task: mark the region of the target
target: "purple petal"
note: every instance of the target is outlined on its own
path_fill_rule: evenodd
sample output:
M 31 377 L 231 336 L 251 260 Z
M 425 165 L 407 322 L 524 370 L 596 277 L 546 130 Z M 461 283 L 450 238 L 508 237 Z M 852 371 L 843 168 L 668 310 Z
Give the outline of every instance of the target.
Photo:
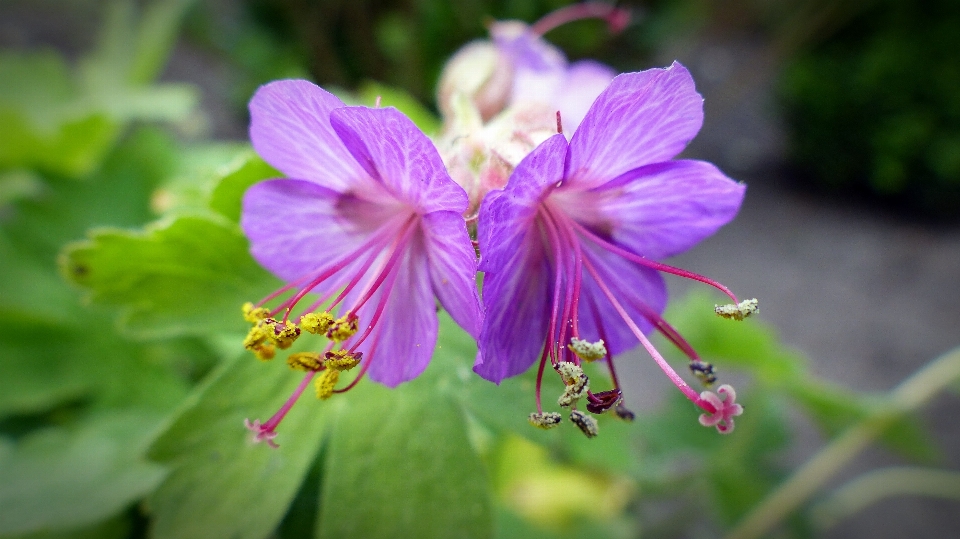
M 596 268 L 603 282 L 627 313 L 630 318 L 646 335 L 653 328 L 646 315 L 652 313 L 658 315 L 663 312 L 667 301 L 667 292 L 664 280 L 656 271 L 640 266 L 594 245 L 584 243 L 585 254 Z M 601 338 L 599 327 L 602 323 L 605 344 L 612 355 L 616 355 L 636 347 L 639 343 L 627 324 L 608 299 L 596 281 L 585 269 L 583 275 L 579 314 L 580 337 L 591 341 Z M 595 305 L 599 320 L 590 306 Z
M 391 107 L 376 109 L 364 107 L 344 107 L 331 112 L 331 124 L 350 152 L 370 176 L 380 181 L 396 199 L 412 206 L 420 213 L 449 210 L 461 213 L 467 208 L 468 200 L 465 191 L 450 178 L 434 145 L 409 119 L 396 109 Z
M 357 313 L 361 321 L 360 334 L 365 330 L 364 324 L 371 321 L 379 302 L 385 301 L 383 313 L 369 336 L 358 348 L 371 363 L 368 372 L 370 378 L 391 388 L 415 378 L 428 366 L 436 344 L 438 329 L 438 321 L 435 301 L 431 290 L 430 275 L 426 265 L 426 253 L 418 242 L 411 242 L 397 267 L 398 275 L 391 288 L 381 287 Z
M 499 271 L 485 274 L 483 284 L 484 321 L 478 342 L 479 348 L 474 371 L 485 379 L 498 383 L 505 378 L 522 373 L 539 358 L 546 338 L 553 275 L 538 230 L 532 227 L 527 229 L 521 240 L 514 244 L 518 247 L 500 258 L 506 265 Z
M 561 51 L 531 31 L 528 25 L 515 21 L 505 21 L 492 24 L 489 32 L 501 53 L 513 68 L 513 88 L 511 103 L 522 101 L 550 101 L 552 96 L 560 89 L 565 76 L 567 60 Z
M 571 64 L 567 71 L 562 85 L 553 102 L 561 113 L 564 132 L 571 135 L 576 131 L 591 106 L 600 94 L 605 90 L 617 73 L 610 67 L 595 61 L 583 60 Z
M 270 83 L 259 88 L 249 104 L 251 119 L 250 136 L 253 146 L 259 155 L 272 166 L 290 177 L 313 181 L 336 191 L 345 192 L 357 181 L 362 181 L 367 177 L 330 126 L 330 111 L 345 106 L 340 100 L 316 85 L 304 80 L 283 80 Z
M 591 187 L 610 180 L 626 172 L 648 164 L 669 160 L 682 151 L 698 132 L 702 124 L 703 115 L 702 98 L 696 91 L 692 77 L 683 66 L 676 62 L 668 68 L 618 75 L 594 103 L 571 140 L 567 176 L 569 182 Z
M 251 243 L 251 253 L 258 262 L 283 280 L 293 281 L 332 263 L 359 247 L 374 231 L 400 217 L 388 208 L 346 196 L 312 182 L 282 179 L 262 182 L 249 188 L 244 196 L 241 226 Z
M 474 370 L 484 378 L 498 383 L 503 379 L 523 372 L 538 359 L 546 337 L 553 277 L 536 219 L 542 198 L 548 189 L 562 178 L 566 141 L 562 135 L 555 135 L 540 145 L 517 166 L 504 190 L 489 193 L 481 205 L 478 226 L 478 235 L 482 255 L 480 269 L 485 272 L 483 287 L 484 320 L 479 341 L 479 354 Z
M 459 213 L 449 212 L 434 212 L 424 216 L 422 224 L 426 254 L 429 260 L 430 273 L 433 291 L 442 305 L 456 322 L 475 339 L 480 333 L 481 313 L 476 283 L 477 260 L 475 252 L 470 240 L 463 217 Z
M 511 271 L 505 260 L 512 259 L 513 253 L 534 223 L 534 219 L 548 188 L 554 186 L 562 179 L 563 167 L 567 146 L 565 138 L 561 135 L 555 135 L 545 141 L 519 163 L 503 190 L 488 193 L 481 204 L 478 222 L 478 237 L 481 253 L 480 270 L 486 272 Z
M 613 181 L 586 192 L 575 188 L 555 192 L 552 199 L 562 206 L 568 215 L 592 229 L 609 234 L 614 242 L 639 255 L 658 260 L 681 253 L 712 234 L 735 217 L 740 207 L 746 186 L 727 177 L 713 165 L 704 161 L 680 160 L 650 165 L 633 170 Z

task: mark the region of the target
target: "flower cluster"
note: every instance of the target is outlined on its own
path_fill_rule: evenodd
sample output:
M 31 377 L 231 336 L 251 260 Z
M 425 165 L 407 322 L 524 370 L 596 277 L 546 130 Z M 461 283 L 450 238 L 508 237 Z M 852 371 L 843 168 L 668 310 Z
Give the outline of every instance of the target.
M 716 381 L 716 372 L 661 316 L 667 301 L 663 272 L 713 285 L 734 301 L 715 309 L 718 315 L 740 321 L 757 310 L 756 300 L 739 301 L 727 288 L 708 278 L 658 262 L 692 247 L 736 216 L 745 189 L 708 162 L 674 159 L 702 127 L 702 101 L 687 70 L 680 65 L 615 76 L 611 69 L 592 63 L 570 64 L 540 36 L 552 26 L 578 17 L 598 16 L 621 28 L 625 13 L 605 5 L 588 3 L 560 11 L 530 28 L 519 23 L 496 23 L 491 29 L 493 42 L 470 45 L 451 60 L 439 87 L 447 128 L 435 145 L 395 108 L 348 107 L 333 95 L 307 81 L 278 81 L 262 87 L 251 100 L 251 140 L 258 154 L 287 177 L 256 184 L 245 193 L 242 222 L 255 260 L 289 284 L 242 311 L 252 327 L 243 345 L 261 360 L 270 360 L 306 333 L 323 336 L 327 344 L 320 350 L 288 354 L 288 367 L 305 372 L 304 379 L 282 408 L 266 422 L 246 421 L 256 440 L 273 444 L 277 426 L 311 382 L 320 400 L 351 389 L 364 375 L 391 387 L 418 376 L 430 361 L 438 333 L 436 302 L 479 343 L 475 373 L 496 383 L 538 364 L 533 426 L 552 429 L 563 421 L 560 413 L 544 410 L 541 394 L 548 363 L 563 385 L 556 403 L 588 438 L 599 434 L 595 415 L 607 413 L 630 421 L 613 358 L 640 343 L 681 391 L 703 412 L 699 423 L 729 433 L 742 409 L 731 386 L 698 393 L 676 373 L 646 336 L 657 330 L 689 357 L 691 374 L 708 388 Z M 595 361 L 608 367 L 613 387 L 598 391 L 581 365 Z M 493 63 L 479 75 L 467 67 L 491 50 Z M 479 267 L 467 224 L 476 220 Z M 359 367 L 357 375 L 343 387 L 338 387 L 342 373 Z M 483 274 L 482 304 L 475 285 L 478 268 Z

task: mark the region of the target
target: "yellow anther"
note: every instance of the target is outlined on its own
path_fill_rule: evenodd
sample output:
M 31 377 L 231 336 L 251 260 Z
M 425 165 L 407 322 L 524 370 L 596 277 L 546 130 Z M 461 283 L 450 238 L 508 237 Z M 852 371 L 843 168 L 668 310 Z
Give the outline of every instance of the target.
M 742 301 L 738 304 L 734 305 L 733 304 L 719 305 L 715 305 L 715 312 L 718 316 L 729 319 L 740 321 L 751 315 L 755 314 L 759 311 L 758 304 L 758 300 L 754 298 Z
M 576 385 L 582 383 L 581 379 L 586 378 L 582 368 L 574 363 L 570 362 L 561 362 L 557 364 L 556 369 L 560 375 L 565 385 Z
M 315 382 L 316 395 L 318 399 L 325 400 L 331 397 L 339 379 L 340 371 L 329 369 L 324 371 L 320 374 Z
M 268 332 L 263 328 L 258 325 L 251 328 L 243 342 L 244 348 L 248 350 L 254 350 L 264 344 L 269 337 Z
M 253 303 L 247 301 L 242 307 L 243 316 L 245 320 L 253 324 L 257 323 L 265 318 L 269 317 L 269 310 L 262 307 L 255 307 Z
M 597 436 L 598 432 L 598 425 L 596 421 L 593 417 L 589 416 L 584 413 L 577 410 L 572 410 L 570 414 L 570 420 L 582 431 L 584 435 L 590 438 Z
M 284 322 L 278 321 L 272 318 L 265 318 L 258 323 L 259 327 L 263 328 L 269 338 L 281 349 L 288 349 L 300 335 L 300 328 L 289 322 Z
M 262 361 L 268 361 L 274 359 L 276 351 L 274 345 L 267 343 L 268 344 L 263 344 L 253 348 L 252 350 L 257 358 Z
M 607 354 L 607 350 L 602 339 L 595 342 L 591 342 L 573 337 L 568 347 L 573 352 L 582 360 L 589 362 L 604 358 Z
M 325 334 L 333 323 L 335 322 L 334 317 L 328 312 L 322 312 L 318 313 L 310 313 L 301 317 L 300 322 L 300 326 L 303 330 L 315 335 Z
M 345 350 L 334 350 L 325 353 L 324 365 L 327 369 L 339 371 L 347 371 L 357 366 L 362 358 L 362 352 L 352 353 Z
M 546 430 L 557 426 L 562 422 L 562 418 L 561 414 L 553 412 L 539 412 L 537 413 L 531 413 L 528 417 L 528 421 L 532 426 Z
M 562 362 L 557 365 L 556 370 L 560 375 L 565 385 L 565 390 L 558 400 L 558 404 L 562 407 L 569 407 L 575 405 L 578 400 L 586 395 L 589 389 L 589 380 L 581 367 L 571 362 Z
M 320 370 L 322 366 L 319 353 L 311 352 L 292 353 L 287 359 L 287 363 L 290 368 L 295 370 L 299 370 L 307 372 Z
M 356 315 L 349 313 L 335 320 L 330 326 L 326 334 L 328 338 L 336 342 L 341 342 L 356 334 L 358 330 L 358 319 Z

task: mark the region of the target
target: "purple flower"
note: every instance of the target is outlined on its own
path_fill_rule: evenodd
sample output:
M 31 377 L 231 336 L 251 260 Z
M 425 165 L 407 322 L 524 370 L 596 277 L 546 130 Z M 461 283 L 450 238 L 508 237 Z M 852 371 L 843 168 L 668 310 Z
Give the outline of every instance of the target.
M 704 361 L 661 316 L 667 301 L 662 271 L 712 284 L 737 301 L 727 288 L 706 278 L 655 261 L 685 251 L 731 220 L 739 209 L 745 189 L 708 162 L 673 159 L 699 131 L 702 123 L 702 100 L 687 69 L 676 62 L 668 68 L 619 75 L 598 98 L 569 142 L 560 133 L 549 138 L 518 165 L 504 190 L 490 192 L 481 205 L 478 227 L 486 318 L 479 339 L 480 352 L 473 370 L 494 383 L 523 372 L 539 358 L 536 414 L 531 414 L 531 423 L 546 428 L 556 424 L 560 415 L 543 411 L 540 396 L 542 376 L 548 359 L 563 381 L 566 388 L 558 403 L 575 409 L 578 398 L 586 396 L 590 412 L 613 410 L 622 417 L 633 417 L 620 403 L 620 390 L 612 357 L 641 343 L 679 389 L 708 415 L 719 411 L 713 399 L 700 396 L 668 364 L 644 335 L 656 328 L 690 357 L 692 372 L 708 386 L 715 380 L 712 366 Z M 614 389 L 594 394 L 579 364 L 604 357 L 611 371 Z M 585 414 L 579 413 L 574 421 L 588 435 L 596 430 Z
M 303 383 L 285 407 L 266 423 L 249 422 L 259 440 L 273 440 L 275 426 L 317 373 L 317 393 L 322 399 L 345 389 L 334 389 L 341 372 L 359 364 L 361 371 L 348 389 L 367 372 L 372 379 L 391 387 L 418 376 L 430 361 L 438 333 L 437 300 L 468 333 L 477 336 L 481 317 L 475 282 L 476 260 L 462 215 L 468 202 L 465 191 L 450 179 L 432 142 L 407 118 L 394 108 L 347 107 L 333 95 L 307 81 L 285 80 L 262 86 L 250 102 L 252 144 L 263 159 L 289 177 L 256 184 L 245 193 L 241 225 L 250 242 L 253 257 L 288 284 L 256 305 L 245 305 L 245 315 L 254 325 L 244 345 L 262 359 L 270 359 L 278 348 L 287 348 L 302 331 L 324 335 L 330 340 L 323 352 L 292 354 L 288 362 L 292 368 L 308 371 Z

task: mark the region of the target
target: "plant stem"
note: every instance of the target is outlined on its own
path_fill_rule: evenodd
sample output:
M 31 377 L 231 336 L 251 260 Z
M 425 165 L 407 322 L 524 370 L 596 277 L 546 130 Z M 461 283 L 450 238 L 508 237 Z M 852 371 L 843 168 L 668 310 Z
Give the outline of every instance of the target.
M 917 409 L 960 377 L 960 348 L 956 348 L 937 358 L 902 382 L 888 394 L 886 404 L 838 436 L 816 454 L 742 519 L 734 529 L 727 534 L 725 539 L 755 539 L 766 534 L 807 500 L 843 467 L 858 455 L 899 417 L 906 413 Z

